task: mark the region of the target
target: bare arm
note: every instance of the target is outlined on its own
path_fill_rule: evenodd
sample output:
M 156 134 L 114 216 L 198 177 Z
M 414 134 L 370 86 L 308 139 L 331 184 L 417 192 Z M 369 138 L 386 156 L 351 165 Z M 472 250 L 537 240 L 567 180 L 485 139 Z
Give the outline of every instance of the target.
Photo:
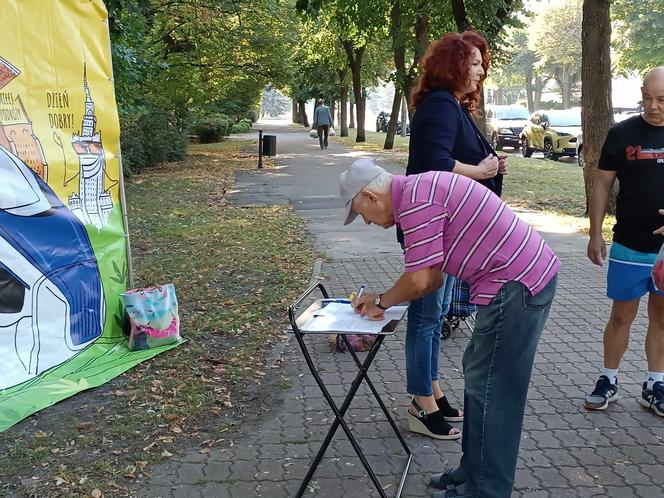
M 455 161 L 453 172 L 470 178 L 476 180 L 484 180 L 492 178 L 498 173 L 500 163 L 499 158 L 491 154 L 490 154 L 477 165 L 471 165 Z
M 664 226 L 663 226 L 658 229 L 654 231 L 655 234 L 664 235 Z M 660 209 L 659 212 L 660 214 L 664 215 L 664 209 Z
M 381 297 L 381 306 L 387 308 L 395 305 L 401 302 L 413 300 L 423 296 L 442 286 L 445 277 L 439 268 L 427 268 L 413 272 L 405 272 L 401 276 L 390 289 L 383 293 Z M 353 300 L 352 305 L 357 311 L 371 319 L 382 319 L 384 311 L 374 304 L 376 294 L 363 294 L 360 298 Z
M 590 224 L 590 238 L 587 251 L 589 259 L 595 264 L 601 266 L 606 257 L 606 244 L 602 234 L 602 227 L 608 205 L 609 196 L 616 178 L 616 171 L 597 170 L 593 188 L 591 195 L 589 210 Z

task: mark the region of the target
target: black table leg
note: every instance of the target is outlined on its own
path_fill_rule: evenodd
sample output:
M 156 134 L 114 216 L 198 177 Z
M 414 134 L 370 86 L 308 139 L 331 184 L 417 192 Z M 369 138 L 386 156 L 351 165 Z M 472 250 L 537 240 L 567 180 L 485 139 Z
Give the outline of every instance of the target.
M 367 376 L 367 372 L 373 361 L 384 339 L 384 336 L 378 336 L 364 361 L 360 361 L 348 342 L 346 337 L 342 336 L 357 365 L 359 370 L 340 408 L 338 408 L 321 379 L 317 371 L 300 333 L 296 332 L 296 337 L 301 348 L 306 361 L 322 393 L 335 415 L 335 419 L 328 432 L 297 493 L 298 498 L 302 497 L 314 473 L 325 453 L 340 424 L 381 497 L 387 497 L 366 458 L 343 418 L 363 380 L 367 380 L 370 388 L 408 456 L 408 460 L 405 467 L 396 496 L 400 497 L 412 458 L 411 452 L 384 404 L 380 398 L 375 388 Z

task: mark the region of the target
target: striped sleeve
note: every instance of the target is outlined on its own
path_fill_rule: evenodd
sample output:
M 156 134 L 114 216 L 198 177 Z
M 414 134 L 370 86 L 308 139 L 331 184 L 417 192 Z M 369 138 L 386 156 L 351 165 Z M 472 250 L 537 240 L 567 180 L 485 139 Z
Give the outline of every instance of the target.
M 425 202 L 409 203 L 408 208 L 401 213 L 399 219 L 404 235 L 405 259 L 405 272 L 412 272 L 431 267 L 440 267 L 445 257 L 445 252 L 443 246 L 443 234 L 446 218 L 439 204 Z

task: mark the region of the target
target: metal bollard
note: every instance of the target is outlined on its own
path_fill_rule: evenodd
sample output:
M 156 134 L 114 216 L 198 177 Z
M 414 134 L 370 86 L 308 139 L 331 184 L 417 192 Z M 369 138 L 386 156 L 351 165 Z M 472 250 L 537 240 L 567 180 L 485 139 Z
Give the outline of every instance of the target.
M 258 142 L 259 156 L 258 169 L 262 169 L 263 168 L 262 157 L 262 151 L 263 147 L 262 146 L 262 142 L 263 134 L 262 129 L 259 129 L 259 138 Z

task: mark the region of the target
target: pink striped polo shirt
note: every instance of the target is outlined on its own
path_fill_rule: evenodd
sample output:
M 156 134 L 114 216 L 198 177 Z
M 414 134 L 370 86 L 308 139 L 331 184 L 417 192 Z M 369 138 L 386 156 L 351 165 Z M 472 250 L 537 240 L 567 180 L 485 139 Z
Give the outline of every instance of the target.
M 506 281 L 520 281 L 534 295 L 544 288 L 560 267 L 560 262 L 551 249 L 534 229 L 520 218 L 496 195 L 476 181 L 453 173 L 438 171 L 432 171 L 423 174 L 408 176 L 392 176 L 392 195 L 394 220 L 403 229 L 405 250 L 405 271 L 411 272 L 430 267 L 437 267 L 447 274 L 456 276 L 468 282 L 471 288 L 471 303 L 488 305 Z

